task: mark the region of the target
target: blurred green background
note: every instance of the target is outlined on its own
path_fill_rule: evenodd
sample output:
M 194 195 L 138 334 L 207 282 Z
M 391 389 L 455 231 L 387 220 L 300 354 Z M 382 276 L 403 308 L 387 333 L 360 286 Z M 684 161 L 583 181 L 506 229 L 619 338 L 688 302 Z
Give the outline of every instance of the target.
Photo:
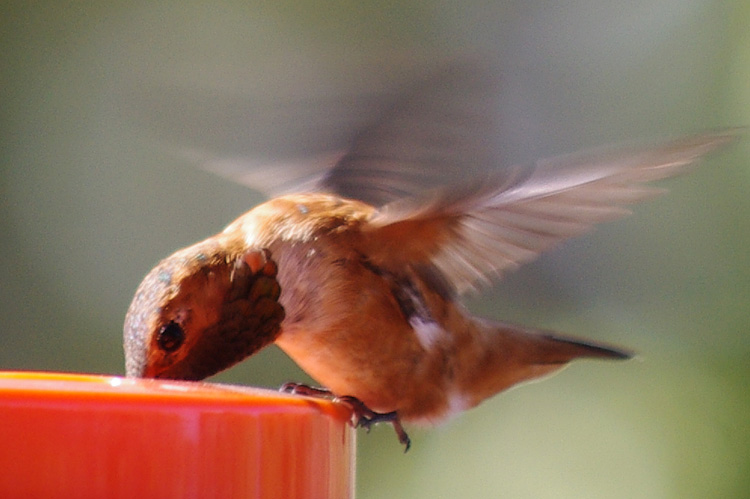
M 679 0 L 606 3 L 592 0 L 495 2 L 422 0 L 413 2 L 105 2 L 3 2 L 0 27 L 0 368 L 122 374 L 121 323 L 139 279 L 163 256 L 216 232 L 263 197 L 199 169 L 164 146 L 192 147 L 218 155 L 266 160 L 314 153 L 319 142 L 338 140 L 358 118 L 339 105 L 335 118 L 325 113 L 325 102 L 343 102 L 367 92 L 392 89 L 441 61 L 478 50 L 499 60 L 507 77 L 502 144 L 511 159 L 521 161 L 623 139 L 669 136 L 718 126 L 750 124 L 750 4 L 744 1 Z M 412 429 L 413 449 L 403 456 L 390 427 L 359 434 L 358 497 L 657 498 L 749 497 L 750 489 L 750 144 L 747 140 L 711 159 L 691 175 L 667 182 L 671 194 L 636 208 L 636 215 L 570 242 L 508 277 L 494 291 L 469 304 L 478 313 L 625 345 L 640 352 L 639 360 L 623 363 L 579 362 L 554 378 L 500 395 L 438 429 Z M 281 352 L 272 347 L 215 379 L 274 388 L 285 381 L 308 379 Z

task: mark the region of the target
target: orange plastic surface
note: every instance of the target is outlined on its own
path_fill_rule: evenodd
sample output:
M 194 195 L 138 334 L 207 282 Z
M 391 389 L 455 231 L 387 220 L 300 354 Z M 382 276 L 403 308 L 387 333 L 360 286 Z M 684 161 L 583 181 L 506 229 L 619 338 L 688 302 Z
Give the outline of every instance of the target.
M 0 372 L 0 498 L 72 497 L 90 498 L 300 498 L 353 497 L 355 444 L 355 433 L 348 423 L 350 415 L 345 408 L 328 401 L 288 395 L 266 390 L 205 383 L 144 380 L 102 376 L 30 372 Z

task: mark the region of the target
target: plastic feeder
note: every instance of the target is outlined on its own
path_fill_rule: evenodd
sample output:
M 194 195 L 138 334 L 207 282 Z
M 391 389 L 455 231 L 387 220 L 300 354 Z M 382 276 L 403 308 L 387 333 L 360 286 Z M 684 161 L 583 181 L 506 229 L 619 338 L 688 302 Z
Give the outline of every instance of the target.
M 287 395 L 272 391 L 216 384 L 130 379 L 118 377 L 32 372 L 0 372 L 0 498 L 23 498 L 153 498 L 324 498 L 353 497 L 355 458 L 355 433 L 348 423 L 350 415 L 346 408 L 328 401 Z

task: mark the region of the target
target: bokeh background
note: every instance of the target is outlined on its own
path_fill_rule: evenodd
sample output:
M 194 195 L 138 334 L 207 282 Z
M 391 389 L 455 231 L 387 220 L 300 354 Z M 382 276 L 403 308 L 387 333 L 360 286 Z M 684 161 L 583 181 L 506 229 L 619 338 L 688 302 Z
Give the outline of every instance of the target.
M 0 368 L 122 374 L 121 323 L 135 287 L 153 264 L 176 249 L 208 236 L 263 199 L 260 194 L 201 170 L 173 148 L 192 148 L 220 157 L 269 161 L 315 153 L 321 143 L 344 140 L 362 118 L 351 104 L 363 95 L 392 91 L 442 61 L 469 53 L 492 54 L 506 73 L 503 122 L 514 124 L 498 140 L 512 160 L 522 161 L 624 139 L 669 136 L 718 126 L 750 124 L 750 5 L 745 1 L 679 0 L 618 2 L 554 1 L 246 2 L 224 0 L 217 2 L 3 2 L 0 14 Z M 635 215 L 571 242 L 511 275 L 470 307 L 479 313 L 625 345 L 641 352 L 638 360 L 624 363 L 578 362 L 554 378 L 505 393 L 435 430 L 412 429 L 413 449 L 404 456 L 388 426 L 359 435 L 358 497 L 657 498 L 749 497 L 750 489 L 750 144 L 747 140 L 708 161 L 691 175 L 667 182 L 671 194 L 637 207 Z M 285 381 L 308 379 L 279 350 L 272 348 L 217 377 L 220 381 L 275 387 Z

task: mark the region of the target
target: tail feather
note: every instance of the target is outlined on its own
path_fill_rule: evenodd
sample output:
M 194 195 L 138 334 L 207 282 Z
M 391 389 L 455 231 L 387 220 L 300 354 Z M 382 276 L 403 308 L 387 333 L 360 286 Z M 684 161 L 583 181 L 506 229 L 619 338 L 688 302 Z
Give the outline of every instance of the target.
M 534 329 L 512 324 L 477 320 L 474 324 L 479 327 L 484 338 L 483 359 L 468 370 L 473 374 L 459 381 L 476 395 L 474 404 L 516 384 L 549 375 L 563 368 L 570 362 L 578 358 L 590 358 L 620 360 L 628 359 L 634 356 L 632 352 L 605 344 L 571 337 L 553 331 Z
M 530 360 L 535 364 L 554 364 L 567 363 L 577 358 L 594 358 L 624 360 L 634 357 L 632 352 L 621 348 L 587 340 L 583 340 L 546 331 L 539 332 L 525 332 L 528 336 L 528 343 L 535 346 L 530 351 Z

